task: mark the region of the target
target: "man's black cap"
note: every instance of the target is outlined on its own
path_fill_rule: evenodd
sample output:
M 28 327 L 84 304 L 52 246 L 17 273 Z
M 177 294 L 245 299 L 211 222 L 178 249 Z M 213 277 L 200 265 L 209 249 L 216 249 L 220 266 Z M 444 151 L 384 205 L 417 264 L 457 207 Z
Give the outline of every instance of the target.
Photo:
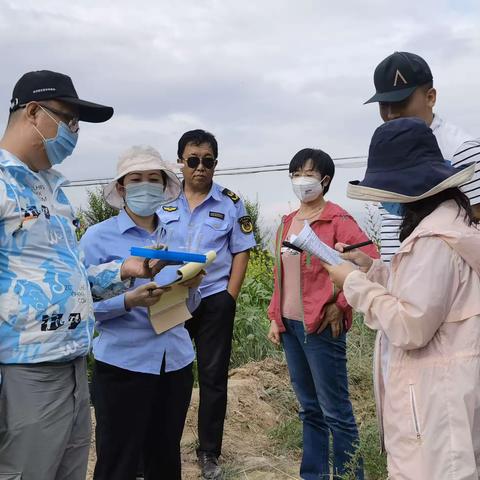
M 381 102 L 386 102 L 391 103 L 403 101 L 411 95 L 417 87 L 431 82 L 433 79 L 431 71 L 425 60 L 419 56 L 415 54 L 407 52 L 394 52 L 380 63 L 376 68 L 374 74 L 374 82 L 376 89 L 376 94 L 364 103 Z
M 79 119 L 83 121 L 95 123 L 105 122 L 112 117 L 113 113 L 112 107 L 102 105 L 79 99 L 70 77 L 61 73 L 45 70 L 28 72 L 19 79 L 14 88 L 11 101 L 10 112 L 17 110 L 21 106 L 33 101 L 51 100 L 55 99 L 78 107 L 79 115 Z

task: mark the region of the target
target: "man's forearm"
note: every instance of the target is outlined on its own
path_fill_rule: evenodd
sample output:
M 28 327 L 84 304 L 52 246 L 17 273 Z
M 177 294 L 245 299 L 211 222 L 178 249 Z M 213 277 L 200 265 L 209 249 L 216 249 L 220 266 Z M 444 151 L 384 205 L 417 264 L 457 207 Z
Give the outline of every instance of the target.
M 246 251 L 235 254 L 232 261 L 232 265 L 230 279 L 227 287 L 228 291 L 235 299 L 237 298 L 244 280 L 248 264 L 250 253 L 249 251 Z

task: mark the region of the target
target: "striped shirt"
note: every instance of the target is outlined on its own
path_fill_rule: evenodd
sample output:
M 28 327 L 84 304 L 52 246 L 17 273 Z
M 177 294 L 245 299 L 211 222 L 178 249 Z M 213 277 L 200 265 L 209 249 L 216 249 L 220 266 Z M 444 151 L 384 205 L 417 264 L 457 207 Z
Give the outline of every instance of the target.
M 480 204 L 480 140 L 476 140 L 472 137 L 454 125 L 446 121 L 435 115 L 432 123 L 430 127 L 435 135 L 441 151 L 444 158 L 451 161 L 453 166 L 458 167 L 464 164 L 477 161 L 477 164 L 474 177 L 460 188 L 468 197 L 472 205 Z M 400 246 L 399 233 L 402 218 L 390 214 L 379 205 L 381 220 L 381 257 L 383 261 L 388 262 Z

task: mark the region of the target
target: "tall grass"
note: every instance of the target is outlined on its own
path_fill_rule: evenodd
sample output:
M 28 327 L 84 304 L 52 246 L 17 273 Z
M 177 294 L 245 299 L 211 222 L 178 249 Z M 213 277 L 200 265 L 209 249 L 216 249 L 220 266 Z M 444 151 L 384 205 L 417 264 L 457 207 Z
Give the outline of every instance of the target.
M 258 361 L 268 357 L 281 357 L 279 350 L 266 338 L 270 324 L 266 313 L 273 290 L 273 257 L 267 250 L 252 250 L 246 277 L 237 303 L 237 311 L 235 320 L 230 368 L 238 367 L 252 361 Z

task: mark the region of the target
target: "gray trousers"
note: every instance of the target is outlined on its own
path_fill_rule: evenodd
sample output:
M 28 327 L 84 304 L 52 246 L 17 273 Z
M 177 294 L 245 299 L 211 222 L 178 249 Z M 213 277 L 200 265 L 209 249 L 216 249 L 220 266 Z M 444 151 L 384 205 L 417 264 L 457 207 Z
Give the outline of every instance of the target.
M 85 356 L 66 363 L 0 365 L 0 480 L 85 480 L 90 442 L 90 409 Z

